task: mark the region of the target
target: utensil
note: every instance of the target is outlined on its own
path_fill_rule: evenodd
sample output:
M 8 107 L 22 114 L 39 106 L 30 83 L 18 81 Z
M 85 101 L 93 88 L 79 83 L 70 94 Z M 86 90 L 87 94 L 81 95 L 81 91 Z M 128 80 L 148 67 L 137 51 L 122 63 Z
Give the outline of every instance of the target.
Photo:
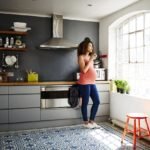
M 18 55 L 16 55 L 16 60 L 17 58 L 15 66 L 16 69 L 19 68 L 18 59 Z

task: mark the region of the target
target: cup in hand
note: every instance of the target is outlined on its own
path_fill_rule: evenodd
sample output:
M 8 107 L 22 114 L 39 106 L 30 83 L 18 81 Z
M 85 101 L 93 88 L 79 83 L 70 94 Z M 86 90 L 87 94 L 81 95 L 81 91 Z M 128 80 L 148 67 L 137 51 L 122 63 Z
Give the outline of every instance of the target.
M 97 57 L 97 54 L 95 53 L 91 56 L 94 61 Z

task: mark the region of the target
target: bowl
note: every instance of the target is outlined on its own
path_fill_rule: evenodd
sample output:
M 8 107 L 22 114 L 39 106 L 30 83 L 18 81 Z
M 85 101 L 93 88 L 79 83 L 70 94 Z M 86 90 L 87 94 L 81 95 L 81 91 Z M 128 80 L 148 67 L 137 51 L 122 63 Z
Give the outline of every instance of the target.
M 32 29 L 29 27 L 23 28 L 15 27 L 11 27 L 14 31 L 23 32 L 27 32 L 27 31 Z
M 15 28 L 26 28 L 27 24 L 28 23 L 22 22 L 15 22 L 13 23 Z

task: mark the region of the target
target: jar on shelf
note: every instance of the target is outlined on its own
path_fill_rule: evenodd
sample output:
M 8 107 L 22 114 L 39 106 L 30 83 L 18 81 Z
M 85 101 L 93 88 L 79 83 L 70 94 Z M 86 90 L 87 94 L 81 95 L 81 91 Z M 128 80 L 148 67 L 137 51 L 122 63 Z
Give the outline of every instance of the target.
M 22 44 L 22 41 L 21 36 L 16 36 L 15 45 L 15 46 L 19 48 Z

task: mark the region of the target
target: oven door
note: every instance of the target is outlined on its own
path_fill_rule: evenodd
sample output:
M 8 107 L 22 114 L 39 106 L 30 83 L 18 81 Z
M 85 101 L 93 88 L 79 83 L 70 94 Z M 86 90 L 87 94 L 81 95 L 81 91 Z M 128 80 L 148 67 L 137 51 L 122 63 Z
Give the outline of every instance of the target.
M 52 86 L 48 87 L 42 87 L 41 90 L 41 107 L 42 109 L 55 108 L 69 107 L 68 101 L 69 87 L 71 86 Z

